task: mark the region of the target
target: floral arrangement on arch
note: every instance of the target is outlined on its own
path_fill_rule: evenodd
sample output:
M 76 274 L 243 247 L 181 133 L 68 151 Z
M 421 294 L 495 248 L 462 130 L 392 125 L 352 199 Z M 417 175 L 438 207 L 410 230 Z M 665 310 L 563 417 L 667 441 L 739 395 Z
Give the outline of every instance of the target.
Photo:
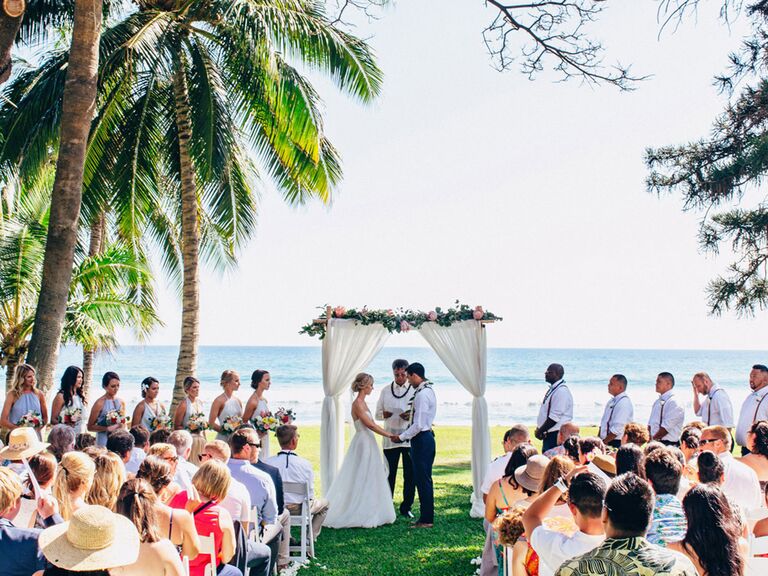
M 407 332 L 413 328 L 419 329 L 425 322 L 434 322 L 441 326 L 447 327 L 457 322 L 469 320 L 476 320 L 499 321 L 503 319 L 479 306 L 471 307 L 456 300 L 454 307 L 443 309 L 439 307 L 427 312 L 399 309 L 369 309 L 365 307 L 360 309 L 337 306 L 331 309 L 331 318 L 355 320 L 363 325 L 380 324 L 390 332 Z M 318 321 L 314 321 L 303 326 L 299 333 L 324 338 L 326 330 L 327 307 L 319 307 L 322 311 Z

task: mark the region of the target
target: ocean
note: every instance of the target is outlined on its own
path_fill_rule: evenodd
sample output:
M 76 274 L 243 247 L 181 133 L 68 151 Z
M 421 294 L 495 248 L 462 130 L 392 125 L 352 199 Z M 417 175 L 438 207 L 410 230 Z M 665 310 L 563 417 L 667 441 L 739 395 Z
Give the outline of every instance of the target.
M 686 421 L 694 419 L 690 380 L 695 372 L 704 371 L 729 391 L 737 417 L 740 405 L 749 392 L 748 375 L 753 363 L 768 364 L 768 352 L 744 351 L 548 349 L 519 349 L 493 348 L 488 350 L 487 398 L 490 424 L 535 423 L 538 408 L 547 388 L 543 375 L 548 363 L 559 362 L 565 367 L 565 379 L 574 396 L 574 420 L 581 425 L 599 424 L 604 405 L 608 401 L 607 383 L 612 373 L 623 373 L 629 380 L 628 392 L 635 404 L 635 421 L 647 422 L 655 397 L 654 385 L 657 372 L 668 371 L 675 375 L 677 395 L 686 405 Z M 208 404 L 220 392 L 219 377 L 224 369 L 235 369 L 240 373 L 242 383 L 238 395 L 244 402 L 250 394 L 250 373 L 256 369 L 270 370 L 272 385 L 266 396 L 273 410 L 279 407 L 294 408 L 299 423 L 319 423 L 322 400 L 321 347 L 231 347 L 201 346 L 197 374 L 202 384 L 201 398 Z M 463 425 L 471 423 L 471 395 L 462 388 L 430 348 L 408 348 L 386 347 L 365 370 L 375 377 L 375 389 L 368 402 L 374 410 L 378 389 L 391 381 L 390 365 L 393 359 L 402 358 L 424 364 L 428 378 L 434 382 L 438 403 L 436 423 Z M 95 365 L 93 398 L 98 397 L 101 374 L 108 370 L 116 371 L 122 377 L 120 395 L 128 402 L 130 410 L 140 399 L 140 381 L 150 375 L 159 379 L 161 386 L 161 401 L 170 402 L 178 348 L 171 346 L 123 346 L 114 353 L 97 356 Z M 81 365 L 82 359 L 78 348 L 64 347 L 59 357 L 59 374 L 70 364 Z M 348 405 L 351 394 L 342 396 Z

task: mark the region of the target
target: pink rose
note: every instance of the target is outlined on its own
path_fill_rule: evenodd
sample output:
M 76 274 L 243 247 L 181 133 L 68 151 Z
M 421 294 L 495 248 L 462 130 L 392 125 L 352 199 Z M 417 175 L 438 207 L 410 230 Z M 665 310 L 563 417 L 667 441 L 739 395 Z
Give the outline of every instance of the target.
M 437 313 L 434 311 L 430 311 L 427 315 L 427 320 L 433 322 L 437 320 Z
M 345 307 L 341 306 L 336 306 L 333 311 L 333 315 L 338 318 L 340 318 L 344 316 L 346 312 L 346 311 Z
M 394 315 L 394 311 L 391 309 L 387 309 L 386 313 L 387 313 L 388 316 L 392 316 Z
M 482 320 L 484 316 L 484 311 L 480 308 L 476 308 L 473 312 L 473 318 L 476 320 Z
M 411 328 L 412 327 L 409 322 L 405 321 L 407 320 L 402 320 L 400 326 L 401 331 L 404 332 L 408 332 Z

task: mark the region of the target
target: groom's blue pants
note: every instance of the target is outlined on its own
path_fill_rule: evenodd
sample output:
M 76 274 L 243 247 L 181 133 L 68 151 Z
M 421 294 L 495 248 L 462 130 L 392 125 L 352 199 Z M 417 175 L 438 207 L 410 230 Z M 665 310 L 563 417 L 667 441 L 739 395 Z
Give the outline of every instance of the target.
M 411 457 L 413 465 L 414 477 L 420 504 L 420 516 L 418 521 L 424 523 L 434 523 L 434 500 L 432 476 L 432 468 L 435 457 L 435 444 L 434 433 L 430 430 L 419 433 L 411 439 Z

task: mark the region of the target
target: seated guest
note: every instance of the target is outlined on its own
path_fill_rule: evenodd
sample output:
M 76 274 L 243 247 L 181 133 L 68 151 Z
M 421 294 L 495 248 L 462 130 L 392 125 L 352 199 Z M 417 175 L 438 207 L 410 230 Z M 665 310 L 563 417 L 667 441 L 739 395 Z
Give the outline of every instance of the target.
M 681 442 L 680 449 L 684 455 L 685 459 L 685 463 L 683 473 L 684 477 L 690 482 L 696 482 L 697 478 L 696 461 L 700 448 L 701 430 L 693 426 L 687 425 L 683 430 L 681 437 Z
M 602 521 L 603 500 L 606 489 L 604 481 L 596 474 L 585 472 L 574 476 L 572 472 L 546 491 L 528 507 L 523 516 L 524 527 L 532 548 L 537 552 L 539 559 L 539 576 L 552 576 L 560 565 L 564 562 L 593 549 L 603 542 L 605 536 Z M 568 506 L 578 530 L 571 535 L 547 528 L 543 525 L 546 517 L 550 515 L 557 503 L 567 494 Z
M 650 441 L 643 447 L 643 451 L 645 458 L 653 451 L 666 448 L 666 446 L 660 442 L 656 441 Z
M 37 482 L 40 494 L 52 497 L 52 487 L 58 467 L 54 455 L 48 452 L 41 452 L 28 459 L 29 467 Z M 21 501 L 21 505 L 18 514 L 14 520 L 15 525 L 22 528 L 43 528 L 47 527 L 37 512 L 38 503 L 35 499 L 35 488 L 28 473 L 23 479 L 24 491 Z
M 172 508 L 163 502 L 167 488 L 172 482 L 173 476 L 170 465 L 165 461 L 155 456 L 148 456 L 141 462 L 135 478 L 146 480 L 152 488 L 158 498 L 155 505 L 156 519 L 160 533 L 167 536 L 174 545 L 182 549 L 182 554 L 192 559 L 196 557 L 200 548 L 200 543 L 191 514 L 185 510 Z
M 149 437 L 149 442 L 150 446 L 160 443 L 167 443 L 171 432 L 165 428 L 161 428 L 152 432 Z
M 739 460 L 754 470 L 762 489 L 768 484 L 768 421 L 762 421 L 754 422 L 747 433 L 747 447 L 750 452 Z
M 525 425 L 519 424 L 515 424 L 510 429 L 505 432 L 502 443 L 504 451 L 502 455 L 493 460 L 488 467 L 481 487 L 484 503 L 492 485 L 505 475 L 506 466 L 513 452 L 518 445 L 529 442 L 530 438 L 528 429 Z
M 148 456 L 156 456 L 168 463 L 171 468 L 171 473 L 175 476 L 177 470 L 179 459 L 175 448 L 172 444 L 158 442 L 149 446 Z M 181 491 L 181 486 L 173 480 L 166 488 L 163 495 L 158 495 L 163 502 L 168 503 L 177 493 Z
M 538 488 L 538 493 L 542 494 L 557 483 L 558 479 L 567 477 L 576 465 L 568 458 L 564 456 L 554 456 L 547 464 L 544 470 L 543 475 Z M 550 511 L 550 516 L 571 518 L 571 512 L 566 503 L 565 496 L 562 496 L 552 508 Z
M 242 571 L 227 563 L 235 555 L 235 534 L 231 515 L 218 504 L 227 496 L 231 477 L 227 466 L 220 462 L 209 460 L 200 466 L 193 478 L 193 485 L 201 500 L 190 500 L 190 493 L 183 491 L 174 501 L 174 506 L 183 505 L 186 510 L 192 514 L 198 535 L 214 535 L 217 571 L 218 576 L 242 576 Z M 204 576 L 210 560 L 209 554 L 198 554 L 196 558 L 190 560 L 190 576 Z
M 667 548 L 683 553 L 691 560 L 701 576 L 743 576 L 746 568 L 745 558 L 748 554 L 748 545 L 745 539 L 741 538 L 741 523 L 724 494 L 717 486 L 701 484 L 692 488 L 686 495 L 683 502 L 688 527 L 684 538 L 679 542 L 669 543 Z
M 86 433 L 81 433 L 76 435 L 75 442 L 75 451 L 82 451 L 87 448 L 96 444 L 96 439 L 92 434 Z
M 515 480 L 515 470 L 524 466 L 530 457 L 538 454 L 537 448 L 529 444 L 523 444 L 516 447 L 507 463 L 503 476 L 492 485 L 487 496 L 485 518 L 490 523 L 494 522 L 498 515 L 507 510 L 517 502 L 531 495 Z
M 86 502 L 91 505 L 99 505 L 114 511 L 115 504 L 117 499 L 118 493 L 125 480 L 125 472 L 123 463 L 119 456 L 113 452 L 107 452 L 98 456 L 93 460 L 96 468 L 92 485 L 85 498 Z
M 697 471 L 698 481 L 703 484 L 713 484 L 718 486 L 722 486 L 724 479 L 724 466 L 721 460 L 712 452 L 705 451 L 700 453 L 697 459 Z
M 546 451 L 545 456 L 551 458 L 557 455 L 567 455 L 565 445 L 566 440 L 574 436 L 578 437 L 580 433 L 580 427 L 571 421 L 570 421 L 563 424 L 558 432 L 557 439 L 557 445 L 554 447 Z
M 624 432 L 621 441 L 621 445 L 631 443 L 641 447 L 650 441 L 650 436 L 647 425 L 645 425 L 634 422 L 630 422 L 624 426 Z
M 2 575 L 7 576 L 28 576 L 37 570 L 43 569 L 48 565 L 38 547 L 38 539 L 41 529 L 16 527 L 13 522 L 19 512 L 23 487 L 18 475 L 6 467 L 0 467 L 0 556 L 2 560 Z M 43 495 L 37 502 L 37 512 L 46 526 L 50 526 L 62 522 L 62 518 L 57 513 L 56 501 L 50 495 Z
M 106 446 L 107 450 L 117 455 L 123 464 L 123 468 L 125 469 L 125 464 L 130 460 L 134 444 L 134 436 L 124 429 L 118 429 L 108 435 Z
M 700 443 L 701 449 L 715 453 L 724 465 L 724 481 L 721 488 L 728 498 L 745 512 L 760 507 L 762 503 L 762 494 L 756 472 L 745 464 L 735 459 L 731 453 L 731 436 L 728 430 L 722 426 L 711 426 L 703 429 Z
M 579 439 L 579 465 L 585 465 L 597 454 L 604 454 L 606 450 L 604 444 L 600 438 L 596 437 L 588 437 Z
M 686 459 L 684 453 L 678 448 L 674 446 L 668 446 L 667 448 L 673 456 L 675 456 L 682 466 L 683 472 L 677 494 L 678 498 L 681 502 L 683 498 L 690 488 L 691 487 L 691 483 L 685 475 L 686 463 Z
M 606 540 L 595 549 L 564 563 L 556 572 L 556 576 L 603 576 L 607 574 L 619 574 L 625 576 L 648 576 L 662 573 L 666 576 L 696 576 L 697 572 L 690 560 L 681 554 L 650 544 L 644 537 L 650 525 L 654 498 L 649 484 L 631 472 L 614 478 L 606 493 L 602 514 Z
M 95 472 L 95 465 L 93 460 L 86 454 L 79 452 L 70 452 L 63 455 L 53 488 L 53 494 L 59 503 L 61 511 L 61 515 L 65 520 L 69 520 L 75 511 L 87 505 L 85 499 L 93 483 Z
M 191 485 L 191 479 L 198 468 L 196 464 L 188 461 L 189 456 L 191 452 L 193 439 L 191 434 L 185 430 L 176 430 L 171 433 L 167 442 L 175 447 L 178 457 L 178 461 L 174 481 L 184 489 L 188 489 Z
M 159 531 L 155 508 L 157 501 L 157 497 L 152 488 L 144 479 L 130 479 L 122 486 L 116 499 L 116 512 L 129 519 L 137 529 L 140 538 L 139 557 L 134 563 L 113 572 L 113 574 L 123 576 L 185 576 L 184 568 L 178 553 L 172 542 L 163 536 Z
M 282 478 L 279 469 L 257 458 L 257 461 L 252 463 L 254 467 L 270 476 L 274 484 L 277 504 L 278 514 L 282 514 L 284 510 L 284 494 Z
M 621 475 L 628 472 L 634 473 L 644 479 L 645 477 L 645 457 L 642 450 L 636 444 L 628 443 L 621 446 L 616 453 L 615 463 L 616 465 L 616 474 Z
M 149 433 L 143 426 L 133 426 L 129 432 L 134 440 L 134 445 L 131 451 L 131 455 L 125 466 L 127 473 L 135 475 L 138 470 L 139 466 L 146 456 L 149 446 Z
M 753 533 L 755 537 L 759 537 L 768 536 L 768 518 L 764 518 L 758 521 L 757 521 L 753 529 Z M 764 490 L 764 501 L 767 507 L 768 505 L 768 483 Z
M 18 427 L 10 431 L 8 439 L 8 445 L 0 449 L 0 463 L 4 460 L 10 461 L 4 465 L 19 475 L 26 474 L 26 469 L 22 460 L 44 451 L 49 447 L 49 443 L 41 442 L 36 433 L 31 427 Z
M 56 424 L 51 429 L 46 440 L 50 443 L 49 450 L 55 457 L 59 462 L 64 453 L 75 450 L 75 431 L 71 426 L 64 424 Z
M 647 535 L 647 541 L 664 547 L 668 542 L 674 542 L 682 539 L 686 531 L 686 521 L 681 502 L 677 496 L 682 474 L 682 466 L 678 459 L 668 450 L 663 448 L 653 451 L 647 455 L 645 462 L 645 469 L 646 477 L 655 494 L 655 498 L 652 523 Z

